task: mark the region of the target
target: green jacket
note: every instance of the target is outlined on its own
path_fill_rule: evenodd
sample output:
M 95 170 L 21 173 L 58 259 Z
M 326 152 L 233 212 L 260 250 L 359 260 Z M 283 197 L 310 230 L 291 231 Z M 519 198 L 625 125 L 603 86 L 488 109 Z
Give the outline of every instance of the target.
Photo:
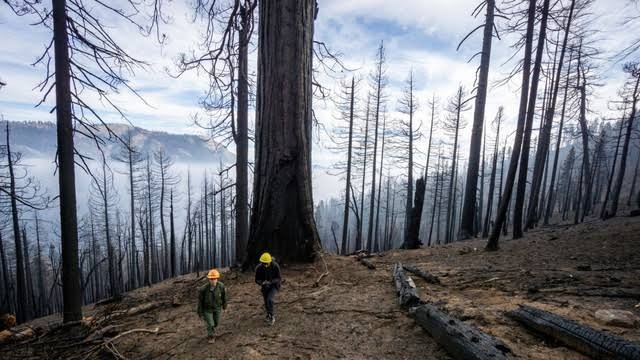
M 226 309 L 227 305 L 226 292 L 225 287 L 223 283 L 219 281 L 216 287 L 212 291 L 210 282 L 199 289 L 198 294 L 198 298 L 197 313 L 201 317 L 204 311 L 219 311 L 222 309 Z

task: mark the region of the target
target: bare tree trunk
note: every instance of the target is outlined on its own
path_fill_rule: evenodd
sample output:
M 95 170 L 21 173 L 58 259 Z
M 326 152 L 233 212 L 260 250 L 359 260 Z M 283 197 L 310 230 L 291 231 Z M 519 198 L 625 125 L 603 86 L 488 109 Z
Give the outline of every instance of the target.
M 375 225 L 375 243 L 373 249 L 374 252 L 379 252 L 379 243 L 380 245 L 379 236 L 379 220 L 381 201 L 381 195 L 382 181 L 384 158 L 385 143 L 386 129 L 386 115 L 383 119 L 382 137 L 380 161 L 380 171 L 378 185 L 378 192 L 377 196 L 378 200 L 377 205 Z
M 82 294 L 81 290 L 78 263 L 78 243 L 75 187 L 74 150 L 70 74 L 70 64 L 68 50 L 69 46 L 68 41 L 66 13 L 66 0 L 52 0 L 52 10 L 55 57 L 56 108 L 57 126 L 57 155 L 59 175 L 60 230 L 62 262 L 62 280 L 64 309 L 63 322 L 77 321 L 82 318 Z
M 20 231 L 18 210 L 17 203 L 16 187 L 13 163 L 13 159 L 10 144 L 10 136 L 9 123 L 7 120 L 6 127 L 6 143 L 7 161 L 9 172 L 9 181 L 10 199 L 12 219 L 12 227 L 14 236 L 16 268 L 16 308 L 16 317 L 18 324 L 28 320 L 27 312 L 29 306 L 24 302 L 28 301 L 26 284 L 25 283 L 25 270 L 23 248 Z
M 484 238 L 488 237 L 490 226 L 490 222 L 492 214 L 494 192 L 496 176 L 497 168 L 497 160 L 499 153 L 499 142 L 500 128 L 502 120 L 503 109 L 501 106 L 498 111 L 497 118 L 498 121 L 493 155 L 492 160 L 492 167 L 489 186 L 488 200 L 483 227 L 482 237 Z M 502 191 L 498 188 L 498 192 Z
M 434 221 L 437 205 L 438 193 L 440 181 L 440 171 L 439 173 L 441 157 L 439 153 L 436 168 L 436 173 L 435 186 L 433 202 L 433 208 L 432 206 L 430 225 L 428 241 L 427 246 L 432 246 L 432 237 L 434 225 Z M 439 230 L 436 237 L 437 239 L 439 235 Z M 440 220 L 438 216 L 438 223 Z M 439 229 L 439 224 L 437 228 Z
M 345 207 L 344 207 L 342 235 L 341 252 L 343 255 L 347 253 L 347 238 L 349 230 L 349 208 L 350 200 L 351 178 L 352 150 L 353 129 L 354 111 L 354 102 L 355 80 L 352 76 L 350 102 L 349 135 L 348 143 L 347 166 L 347 170 L 345 192 Z
M 459 235 L 459 239 L 467 239 L 474 235 L 474 219 L 476 216 L 476 203 L 480 150 L 482 139 L 485 107 L 486 103 L 488 76 L 490 64 L 491 47 L 493 34 L 494 24 L 495 0 L 486 0 L 486 6 L 487 10 L 485 19 L 481 57 L 480 72 L 479 71 L 477 94 L 475 100 L 474 114 L 467 172 L 466 177 L 466 185 L 464 197 L 464 204 L 462 207 L 462 217 Z
M 360 219 L 358 231 L 356 239 L 356 249 L 354 250 L 359 250 L 363 249 L 362 238 L 363 240 L 363 229 L 362 229 L 364 221 L 364 199 L 365 195 L 366 173 L 367 156 L 368 144 L 368 140 L 370 109 L 370 101 L 371 97 L 368 95 L 367 101 L 365 125 L 364 151 L 363 162 L 362 183 L 361 188 L 360 211 Z
M 376 66 L 375 81 L 375 89 L 376 93 L 375 97 L 376 103 L 375 113 L 374 140 L 373 156 L 372 179 L 369 212 L 369 219 L 367 241 L 367 247 L 370 253 L 373 249 L 373 241 L 374 213 L 375 201 L 376 179 L 377 156 L 378 134 L 380 112 L 383 81 L 384 48 L 381 42 L 378 52 L 378 57 Z
M 12 312 L 13 308 L 12 293 L 10 283 L 11 279 L 11 275 L 9 272 L 7 260 L 2 237 L 0 232 L 0 260 L 2 263 L 2 281 L 3 289 L 2 302 L 0 306 L 0 310 L 4 313 L 8 313 Z
M 256 151 L 254 192 L 248 255 L 245 267 L 255 262 L 260 252 L 268 249 L 283 261 L 312 261 L 320 245 L 314 217 L 311 184 L 312 88 L 312 55 L 313 23 L 316 13 L 315 0 L 284 0 L 276 2 L 260 2 L 258 81 L 256 115 Z
M 170 196 L 170 273 L 171 277 L 176 277 L 176 265 L 175 260 L 176 262 L 175 235 L 174 219 L 173 196 L 173 189 L 171 189 Z
M 108 265 L 109 269 L 108 271 L 109 277 L 110 293 L 111 297 L 115 297 L 119 296 L 119 289 L 116 283 L 116 273 L 113 248 L 111 242 L 111 237 L 109 215 L 109 197 L 106 171 L 106 159 L 103 158 L 102 171 L 103 178 L 102 181 L 102 192 L 103 212 L 105 228 L 105 237 L 107 249 Z
M 573 53 L 571 50 L 567 72 L 562 107 L 557 139 L 554 156 L 554 164 L 553 166 L 549 189 L 549 197 L 545 214 L 544 225 L 548 225 L 550 218 L 553 214 L 553 210 L 556 202 L 556 195 L 555 184 L 557 169 L 559 161 L 560 148 L 562 141 L 565 115 L 567 102 L 569 82 L 571 72 L 571 68 Z
M 640 154 L 638 154 L 638 158 L 636 159 L 636 163 L 633 177 L 628 199 L 627 202 L 627 206 L 631 206 L 632 199 L 634 194 L 635 194 L 635 190 L 637 181 L 639 168 L 640 162 Z
M 37 251 L 37 260 L 38 282 L 38 309 L 37 316 L 41 316 L 45 315 L 45 284 L 44 277 L 45 271 L 43 267 L 42 254 L 40 235 L 39 223 L 38 212 L 35 212 L 36 237 Z M 0 240 L 1 243 L 1 237 Z
M 497 213 L 494 227 L 490 235 L 486 248 L 489 251 L 495 251 L 499 249 L 499 237 L 508 214 L 509 207 L 517 170 L 518 166 L 518 162 L 521 152 L 523 138 L 525 125 L 529 86 L 529 82 L 533 36 L 533 31 L 535 20 L 535 0 L 529 0 L 527 30 L 525 38 L 525 52 L 522 72 L 523 76 L 521 90 L 521 96 L 516 133 L 508 172 Z
M 591 206 L 590 202 L 591 196 L 591 189 L 592 185 L 590 156 L 589 145 L 589 140 L 590 134 L 586 118 L 586 78 L 584 74 L 584 70 L 581 65 L 581 50 L 578 50 L 578 61 L 577 65 L 578 81 L 578 88 L 580 92 L 580 111 L 578 121 L 580 125 L 582 141 L 583 155 L 583 160 L 584 164 L 583 168 L 584 186 L 584 202 L 582 206 L 582 219 L 589 211 Z M 580 86 L 580 74 L 582 74 L 582 83 Z M 582 41 L 580 44 L 580 49 L 582 46 Z
M 614 189 L 612 199 L 611 210 L 609 216 L 612 217 L 616 216 L 617 212 L 619 199 L 625 174 L 626 166 L 626 161 L 629 150 L 630 140 L 633 129 L 633 126 L 637 111 L 636 107 L 640 96 L 638 90 L 640 82 L 640 74 L 631 74 L 636 78 L 634 90 L 632 96 L 632 106 L 630 115 L 627 121 L 627 129 L 621 155 L 620 168 Z
M 420 177 L 416 182 L 415 204 L 411 211 L 408 230 L 409 234 L 406 241 L 401 248 L 410 249 L 418 249 L 422 244 L 419 238 L 419 233 L 423 208 L 426 186 L 424 178 Z
M 27 289 L 27 297 L 21 300 L 25 303 L 25 308 L 28 309 L 25 315 L 30 319 L 34 317 L 36 312 L 35 310 L 36 302 L 34 291 L 29 250 L 29 244 L 27 238 L 26 231 L 26 227 L 23 225 L 22 236 L 24 247 L 24 253 L 25 273 L 25 277 Z
M 542 66 L 542 59 L 546 38 L 547 22 L 549 11 L 549 0 L 544 0 L 541 20 L 533 72 L 532 76 L 531 89 L 529 95 L 527 114 L 519 166 L 519 175 L 515 202 L 514 206 L 513 225 L 513 238 L 516 239 L 523 237 L 523 216 L 525 195 L 527 184 L 527 180 L 532 126 L 535 110 L 539 80 Z
M 235 263 L 243 263 L 246 257 L 249 227 L 248 202 L 248 96 L 249 92 L 248 77 L 248 49 L 252 24 L 253 11 L 242 5 L 240 18 L 241 24 L 239 35 L 238 70 L 238 87 L 237 132 L 235 140 L 237 152 L 236 167 L 236 231 L 235 235 L 236 251 Z

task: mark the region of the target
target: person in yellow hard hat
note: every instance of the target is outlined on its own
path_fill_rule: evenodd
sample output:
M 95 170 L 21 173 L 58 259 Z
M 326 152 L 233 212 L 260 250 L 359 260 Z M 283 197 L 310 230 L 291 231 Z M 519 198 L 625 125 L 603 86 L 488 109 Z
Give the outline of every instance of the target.
M 269 253 L 264 252 L 259 259 L 260 263 L 256 268 L 255 273 L 255 282 L 261 286 L 261 292 L 263 296 L 264 304 L 266 312 L 266 321 L 269 325 L 273 325 L 275 321 L 274 310 L 274 298 L 277 292 L 280 288 L 281 278 L 279 265 L 274 261 Z
M 214 336 L 215 330 L 219 324 L 221 312 L 227 309 L 227 298 L 224 284 L 219 280 L 220 274 L 218 270 L 212 268 L 207 275 L 208 283 L 199 289 L 197 312 L 200 318 L 205 322 L 208 338 L 210 344 L 214 343 Z

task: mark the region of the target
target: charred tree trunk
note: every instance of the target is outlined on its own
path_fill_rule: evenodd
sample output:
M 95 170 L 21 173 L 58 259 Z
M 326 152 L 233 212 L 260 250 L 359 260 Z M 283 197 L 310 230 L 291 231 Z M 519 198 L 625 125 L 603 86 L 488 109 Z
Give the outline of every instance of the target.
M 312 55 L 313 23 L 317 4 L 310 0 L 286 0 L 275 2 L 260 2 L 258 81 L 256 115 L 256 160 L 249 251 L 249 256 L 245 264 L 254 263 L 262 251 L 269 250 L 283 261 L 313 261 L 320 244 L 313 213 L 313 205 L 311 183 L 312 89 Z
M 350 99 L 349 128 L 348 146 L 347 163 L 347 169 L 345 191 L 345 204 L 343 216 L 342 239 L 341 248 L 341 252 L 343 255 L 347 253 L 347 240 L 349 229 L 349 220 L 351 177 L 352 153 L 353 128 L 354 116 L 354 102 L 355 80 L 352 76 Z
M 363 236 L 364 210 L 365 187 L 366 181 L 366 170 L 367 158 L 369 125 L 370 109 L 370 101 L 371 97 L 369 96 L 367 99 L 366 115 L 365 120 L 365 128 L 363 164 L 362 179 L 361 191 L 360 208 L 360 219 L 358 231 L 356 239 L 356 251 L 363 249 L 363 242 L 362 244 Z
M 177 273 L 176 268 L 176 254 L 175 233 L 174 218 L 173 195 L 173 189 L 171 189 L 170 196 L 170 271 L 171 277 L 175 277 Z
M 420 177 L 416 182 L 415 204 L 411 211 L 409 220 L 408 235 L 404 244 L 403 243 L 403 248 L 408 249 L 418 249 L 422 244 L 419 238 L 421 219 L 423 208 L 426 186 L 424 178 Z
M 75 172 L 72 109 L 70 74 L 69 47 L 67 29 L 66 0 L 53 0 L 52 11 L 54 40 L 57 134 L 57 155 L 59 174 L 59 189 L 62 273 L 63 301 L 64 305 L 63 322 L 79 321 L 82 317 L 82 293 L 81 289 L 78 262 L 78 244 L 76 198 L 75 189 Z
M 546 40 L 547 23 L 549 11 L 549 0 L 544 0 L 537 46 L 531 85 L 529 96 L 527 114 L 519 166 L 519 175 L 516 196 L 514 205 L 513 226 L 513 238 L 516 239 L 523 237 L 523 216 L 525 195 L 527 184 L 528 169 L 532 126 L 535 110 L 539 80 L 542 66 L 542 58 L 544 51 L 544 47 Z
M 508 214 L 516 174 L 521 151 L 525 125 L 528 96 L 533 36 L 533 31 L 535 20 L 535 0 L 529 0 L 527 30 L 525 38 L 525 50 L 522 75 L 521 95 L 516 133 L 508 172 L 497 213 L 494 227 L 491 232 L 488 242 L 485 250 L 494 251 L 499 249 L 499 238 Z
M 381 200 L 382 178 L 383 174 L 384 154 L 385 147 L 386 127 L 386 115 L 383 119 L 382 138 L 380 160 L 380 169 L 378 185 L 378 192 L 377 196 L 378 200 L 377 204 L 375 226 L 375 242 L 373 248 L 373 252 L 379 252 L 380 239 L 379 238 L 379 224 L 380 212 Z
M 627 202 L 627 206 L 631 206 L 633 195 L 634 197 L 638 174 L 640 163 L 640 154 L 638 154 L 638 158 L 636 159 L 636 163 L 634 173 L 632 180 L 631 188 L 629 194 L 629 196 Z
M 19 216 L 17 204 L 16 185 L 13 164 L 13 159 L 10 144 L 10 136 L 9 123 L 7 120 L 6 127 L 6 139 L 7 165 L 9 172 L 9 183 L 10 199 L 12 219 L 12 228 L 14 237 L 16 266 L 16 318 L 18 323 L 21 323 L 28 319 L 26 315 L 28 305 L 24 302 L 28 300 L 25 281 L 25 270 L 23 248 L 21 237 L 19 222 Z
M 369 211 L 369 218 L 367 238 L 367 247 L 370 253 L 373 249 L 373 243 L 374 239 L 373 235 L 374 223 L 374 212 L 375 202 L 376 180 L 377 154 L 379 123 L 382 91 L 384 55 L 384 48 L 381 42 L 378 52 L 378 58 L 376 66 L 375 81 L 375 89 L 376 93 L 375 97 L 376 101 L 375 113 L 374 138 L 373 159 L 372 176 L 372 181 Z
M 490 222 L 492 214 L 495 183 L 496 178 L 497 166 L 497 160 L 499 153 L 499 143 L 500 127 L 502 120 L 502 115 L 503 109 L 501 106 L 498 111 L 497 119 L 498 121 L 493 155 L 492 160 L 492 168 L 490 178 L 488 197 L 488 201 L 485 216 L 483 227 L 482 237 L 484 238 L 488 237 L 490 226 Z M 498 188 L 498 192 L 502 191 Z
M 462 217 L 459 235 L 459 239 L 467 239 L 474 235 L 474 220 L 476 216 L 476 198 L 481 145 L 483 132 L 483 128 L 488 82 L 488 76 L 490 64 L 491 47 L 493 34 L 494 24 L 495 0 L 486 0 L 486 6 L 487 10 L 485 19 L 482 50 L 477 92 L 474 109 L 474 119 L 473 121 L 468 165 L 466 177 L 466 185 L 464 197 L 464 203 L 462 207 Z
M 247 254 L 247 245 L 249 236 L 248 165 L 248 100 L 249 96 L 248 63 L 248 50 L 252 25 L 253 9 L 245 6 L 241 6 L 241 14 L 240 18 L 241 24 L 239 35 L 238 70 L 238 88 L 237 131 L 235 142 L 237 151 L 236 166 L 236 215 L 235 219 L 236 225 L 235 239 L 236 249 L 236 256 L 235 261 L 240 264 L 244 262 Z
M 627 157 L 629 150 L 630 140 L 634 125 L 634 121 L 637 116 L 637 104 L 640 97 L 639 91 L 640 77 L 640 70 L 635 70 L 637 73 L 632 74 L 636 79 L 631 102 L 632 100 L 631 111 L 627 123 L 627 127 L 621 155 L 620 168 L 614 189 L 612 197 L 611 211 L 610 212 L 609 217 L 614 217 L 617 213 L 619 199 L 625 174 Z

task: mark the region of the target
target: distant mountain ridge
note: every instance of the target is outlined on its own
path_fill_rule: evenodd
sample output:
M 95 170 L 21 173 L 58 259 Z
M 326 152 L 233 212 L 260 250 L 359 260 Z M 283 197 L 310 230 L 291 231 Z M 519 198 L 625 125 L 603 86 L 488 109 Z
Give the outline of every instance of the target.
M 178 162 L 219 163 L 227 164 L 233 161 L 236 155 L 223 148 L 217 148 L 214 143 L 196 135 L 182 134 L 175 134 L 159 131 L 148 130 L 126 124 L 108 124 L 109 128 L 119 137 L 123 137 L 131 132 L 133 142 L 144 155 L 163 148 Z M 12 150 L 21 152 L 23 157 L 27 158 L 54 159 L 56 151 L 56 124 L 52 122 L 32 121 L 26 122 L 10 121 L 10 135 Z M 119 153 L 122 146 L 120 142 L 112 136 L 110 140 L 104 125 L 99 127 L 99 133 L 104 139 L 105 143 L 101 145 L 106 154 L 111 158 Z M 94 141 L 84 136 L 76 134 L 75 139 L 78 151 L 91 157 L 98 155 L 98 150 Z M 3 120 L 0 125 L 4 131 L 7 122 Z M 6 138 L 3 130 L 2 144 Z

